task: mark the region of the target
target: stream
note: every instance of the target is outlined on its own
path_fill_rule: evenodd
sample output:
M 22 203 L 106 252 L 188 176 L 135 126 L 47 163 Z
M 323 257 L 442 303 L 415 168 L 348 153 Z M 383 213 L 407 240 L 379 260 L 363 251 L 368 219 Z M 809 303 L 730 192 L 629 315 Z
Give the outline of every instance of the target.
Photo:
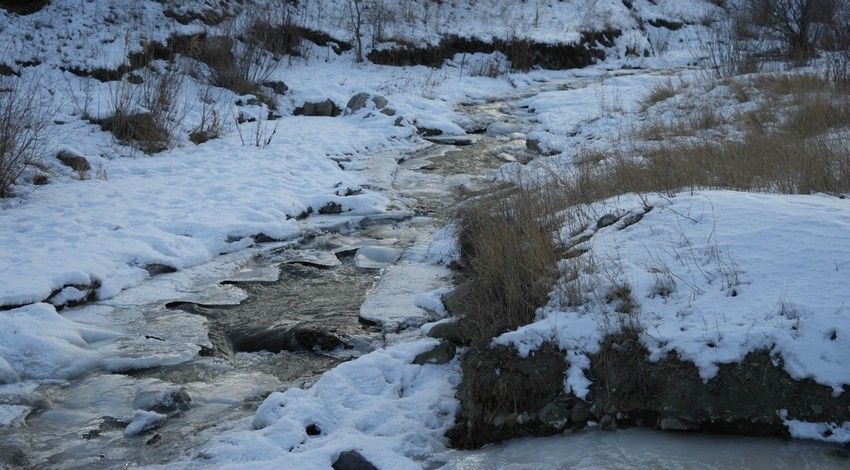
M 11 468 L 106 469 L 162 464 L 187 458 L 205 443 L 213 426 L 227 432 L 235 421 L 252 415 L 268 393 L 288 387 L 307 387 L 333 366 L 381 347 L 419 337 L 418 325 L 437 318 L 423 309 L 418 316 L 393 316 L 394 304 L 412 304 L 415 294 L 450 285 L 450 271 L 423 263 L 434 233 L 444 224 L 461 192 L 490 179 L 496 168 L 508 161 L 532 158 L 525 146 L 525 134 L 535 126 L 514 104 L 521 99 L 546 90 L 585 86 L 599 78 L 583 78 L 561 83 L 543 83 L 533 89 L 518 90 L 488 102 L 462 104 L 468 135 L 461 138 L 440 138 L 400 155 L 396 152 L 378 152 L 353 171 L 363 172 L 369 189 L 385 192 L 393 203 L 393 211 L 360 221 L 355 231 L 328 230 L 298 243 L 272 243 L 224 257 L 206 265 L 159 276 L 112 299 L 66 310 L 62 314 L 79 321 L 125 318 L 125 328 L 146 341 L 128 343 L 127 348 L 139 348 L 138 354 L 171 358 L 156 367 L 111 373 L 103 370 L 67 382 L 43 384 L 39 390 L 40 401 L 23 426 L 0 429 L 0 453 Z M 787 441 L 671 435 L 646 430 L 606 433 L 591 430 L 573 436 L 518 441 L 473 452 L 448 452 L 445 469 L 502 468 L 845 468 L 850 464 L 846 452 L 831 446 Z M 167 416 L 150 430 L 128 432 L 144 423 L 145 411 Z M 739 465 L 749 455 L 764 455 L 766 465 Z

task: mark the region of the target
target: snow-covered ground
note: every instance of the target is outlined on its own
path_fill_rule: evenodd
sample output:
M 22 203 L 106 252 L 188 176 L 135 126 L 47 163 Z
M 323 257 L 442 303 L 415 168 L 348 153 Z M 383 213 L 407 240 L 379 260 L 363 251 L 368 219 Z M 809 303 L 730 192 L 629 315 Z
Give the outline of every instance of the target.
M 0 312 L 0 426 L 23 426 L 26 415 L 39 406 L 38 386 L 64 382 L 98 370 L 119 371 L 188 361 L 204 342 L 204 321 L 177 315 L 150 317 L 121 307 L 157 301 L 211 299 L 237 303 L 242 293 L 231 286 L 216 286 L 206 293 L 180 290 L 200 279 L 222 279 L 240 269 L 258 251 L 252 236 L 262 235 L 287 243 L 324 230 L 349 230 L 365 217 L 378 217 L 400 210 L 389 187 L 401 152 L 421 144 L 415 125 L 459 135 L 465 122 L 453 106 L 548 81 L 597 80 L 592 86 L 541 93 L 523 102 L 539 125 L 533 136 L 546 148 L 560 149 L 583 138 L 588 146 L 609 145 L 658 79 L 656 72 L 693 63 L 697 25 L 674 31 L 649 26 L 641 32 L 621 1 L 463 2 L 449 13 L 449 2 L 398 2 L 411 8 L 411 20 L 390 31 L 427 42 L 454 31 L 477 37 L 518 34 L 516 24 L 534 24 L 522 35 L 543 41 L 571 40 L 581 26 L 622 28 L 625 34 L 604 63 L 583 71 L 539 71 L 494 78 L 469 75 L 464 56 L 438 70 L 421 67 L 394 68 L 354 63 L 352 52 L 337 56 L 327 48 L 307 48 L 306 57 L 289 59 L 268 78 L 285 81 L 291 90 L 280 99 L 280 119 L 264 120 L 267 110 L 223 89 L 212 90 L 217 108 L 225 120 L 223 137 L 195 146 L 186 137 L 201 119 L 204 86 L 191 78 L 183 82 L 185 115 L 175 147 L 150 157 L 113 141 L 112 136 L 81 117 L 108 117 L 117 88 L 59 69 L 113 67 L 141 48 L 140 39 L 163 41 L 172 33 L 193 34 L 202 26 L 162 20 L 162 2 L 53 0 L 43 11 L 23 18 L 0 11 L 0 36 L 12 44 L 0 53 L 2 63 L 37 61 L 40 65 L 19 68 L 24 83 L 36 83 L 36 98 L 51 102 L 47 186 L 20 185 L 14 198 L 0 200 L 0 306 L 15 307 Z M 639 302 L 644 344 L 658 357 L 671 350 L 696 363 L 705 379 L 721 364 L 735 361 L 757 348 L 768 348 L 793 377 L 813 379 L 840 392 L 850 381 L 850 324 L 846 299 L 850 214 L 846 200 L 824 195 L 786 196 L 705 191 L 647 200 L 654 207 L 640 222 L 621 231 L 617 225 L 599 230 L 587 244 L 600 262 L 599 271 L 629 285 Z M 331 370 L 309 389 L 293 388 L 268 396 L 253 417 L 208 430 L 209 440 L 175 467 L 258 468 L 328 468 L 340 452 L 355 449 L 380 469 L 418 468 L 446 461 L 443 435 L 458 409 L 453 390 L 460 379 L 457 364 L 414 366 L 413 358 L 436 343 L 419 339 L 370 353 Z M 562 308 L 555 295 L 538 322 L 496 340 L 527 351 L 544 339 L 555 339 L 569 354 L 571 365 L 566 384 L 577 394 L 588 387 L 583 370 L 610 322 L 605 302 L 592 302 L 581 311 Z M 451 231 L 438 232 L 431 253 L 402 258 L 364 307 L 393 326 L 421 321 L 421 308 L 440 310 L 429 282 L 452 257 Z M 339 117 L 296 117 L 288 114 L 303 102 L 330 99 L 342 108 L 359 91 L 383 95 L 402 120 L 367 109 Z M 699 22 L 716 10 L 710 1 L 634 1 L 644 18 Z M 338 17 L 343 1 L 313 2 L 302 12 L 304 24 L 346 36 Z M 849 424 L 787 422 L 798 437 L 822 438 L 828 428 L 833 442 L 850 442 Z M 85 179 L 52 159 L 61 150 L 86 157 L 93 167 Z M 628 195 L 600 203 L 599 213 L 641 209 L 646 201 Z M 92 288 L 99 304 L 57 312 L 58 306 L 85 298 Z M 166 281 L 148 274 L 152 265 L 179 270 Z M 160 417 L 142 413 L 129 425 L 140 429 Z M 607 72 L 627 66 L 649 68 L 603 79 Z M 340 215 L 315 215 L 330 203 L 341 205 Z M 657 52 L 653 57 L 626 56 L 627 48 Z M 319 436 L 307 436 L 311 423 L 322 429 Z M 236 114 L 259 119 L 237 125 Z M 404 296 L 393 298 L 392 288 L 404 287 Z M 145 334 L 170 340 L 167 348 Z M 338 18 L 312 9 L 321 5 Z M 256 136 L 267 145 L 250 145 Z M 496 26 L 483 18 L 502 18 Z M 659 296 L 659 286 L 673 288 Z

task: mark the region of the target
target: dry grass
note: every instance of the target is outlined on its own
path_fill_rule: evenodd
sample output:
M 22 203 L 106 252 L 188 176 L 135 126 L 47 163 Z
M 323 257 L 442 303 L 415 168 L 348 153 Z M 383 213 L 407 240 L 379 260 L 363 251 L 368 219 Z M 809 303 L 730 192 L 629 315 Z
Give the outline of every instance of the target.
M 473 343 L 486 340 L 500 333 L 528 323 L 534 318 L 535 310 L 544 304 L 555 280 L 557 259 L 553 235 L 560 225 L 554 204 L 541 192 L 513 187 L 503 187 L 488 195 L 481 195 L 461 209 L 459 215 L 459 234 L 465 278 L 457 293 L 461 301 L 463 313 L 462 325 L 466 336 Z
M 152 62 L 136 73 L 110 83 L 110 99 L 111 115 L 105 119 L 93 120 L 104 130 L 112 133 L 115 139 L 124 145 L 128 145 L 148 154 L 160 152 L 170 147 L 173 143 L 176 131 L 186 116 L 188 109 L 183 97 L 183 87 L 184 74 L 176 62 Z
M 653 93 L 646 107 L 648 126 L 637 130 L 624 150 L 580 152 L 573 164 L 538 163 L 535 170 L 517 176 L 527 190 L 511 186 L 493 188 L 460 210 L 460 239 L 465 276 L 459 294 L 466 333 L 472 343 L 486 341 L 495 335 L 533 321 L 536 308 L 548 303 L 548 294 L 556 287 L 565 307 L 574 307 L 600 300 L 620 315 L 625 323 L 612 326 L 638 328 L 639 307 L 627 286 L 596 271 L 594 257 L 582 251 L 581 227 L 593 222 L 598 214 L 586 213 L 589 204 L 620 194 L 659 192 L 671 194 L 684 190 L 721 189 L 807 194 L 815 192 L 850 193 L 850 152 L 847 147 L 850 130 L 850 100 L 844 87 L 815 76 L 798 75 L 755 78 L 753 83 L 724 83 L 729 95 L 752 95 L 758 104 L 755 109 L 724 117 L 709 107 L 696 106 L 675 118 L 653 115 L 653 104 L 670 99 L 676 87 L 663 83 Z M 571 243 L 559 241 L 553 234 L 569 222 L 580 228 Z M 668 296 L 676 286 L 659 271 L 656 295 Z M 604 292 L 602 300 L 587 297 L 593 292 Z
M 617 186 L 623 192 L 665 191 L 670 192 L 682 189 L 715 188 L 792 193 L 826 192 L 837 193 L 850 191 L 850 156 L 845 139 L 850 129 L 850 101 L 847 87 L 815 74 L 760 75 L 743 84 L 735 83 L 727 88 L 732 95 L 748 95 L 747 89 L 759 90 L 757 107 L 730 117 L 721 116 L 708 106 L 697 107 L 675 119 L 652 115 L 649 109 L 647 123 L 632 137 L 637 140 L 633 152 L 593 155 L 591 160 L 605 163 L 575 170 L 580 173 L 592 173 L 589 177 L 577 175 L 588 186 L 602 186 L 602 190 L 584 190 L 592 193 L 611 194 L 604 187 Z M 717 138 L 730 132 L 726 128 L 734 128 L 742 138 Z M 647 101 L 647 109 L 651 108 L 652 98 Z

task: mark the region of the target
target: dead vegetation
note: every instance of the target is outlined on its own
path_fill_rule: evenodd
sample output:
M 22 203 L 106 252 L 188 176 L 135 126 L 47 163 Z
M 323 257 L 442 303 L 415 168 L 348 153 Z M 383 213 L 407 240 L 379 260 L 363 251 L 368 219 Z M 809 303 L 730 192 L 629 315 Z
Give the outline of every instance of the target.
M 552 233 L 559 227 L 553 204 L 545 199 L 545 194 L 520 188 L 503 187 L 488 194 L 482 194 L 461 209 L 459 215 L 459 233 L 465 281 L 454 295 L 462 306 L 464 335 L 473 343 L 490 338 L 500 333 L 528 323 L 534 318 L 535 309 L 545 304 L 555 278 L 556 258 Z
M 48 107 L 38 96 L 38 84 L 34 82 L 26 85 L 20 77 L 13 76 L 5 77 L 0 75 L 0 198 L 12 196 L 13 187 L 29 167 L 38 166 L 45 152 L 45 140 L 49 117 Z

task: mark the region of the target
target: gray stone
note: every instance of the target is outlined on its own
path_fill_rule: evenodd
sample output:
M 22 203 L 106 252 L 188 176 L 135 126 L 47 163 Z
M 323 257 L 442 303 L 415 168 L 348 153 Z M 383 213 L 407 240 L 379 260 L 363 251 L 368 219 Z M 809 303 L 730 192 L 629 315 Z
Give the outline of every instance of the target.
M 347 451 L 341 452 L 336 460 L 332 465 L 333 470 L 379 470 L 374 465 L 367 460 L 360 454 L 355 451 L 351 450 Z
M 590 405 L 584 402 L 579 402 L 573 406 L 570 415 L 570 421 L 575 424 L 584 425 L 592 418 L 592 414 L 590 410 Z
M 283 94 L 287 92 L 289 88 L 284 82 L 280 81 L 267 81 L 262 84 L 267 87 L 277 94 Z
M 385 108 L 388 104 L 388 100 L 384 97 L 379 95 L 372 96 L 372 100 L 375 105 L 376 109 L 381 109 Z
M 321 102 L 306 102 L 300 107 L 296 108 L 293 112 L 294 115 L 301 115 L 311 117 L 335 117 L 340 115 L 341 111 L 332 100 L 328 99 Z
M 441 145 L 464 146 L 468 146 L 478 141 L 478 139 L 472 136 L 466 135 L 441 135 L 439 136 L 426 136 L 425 139 L 430 142 Z
M 613 416 L 609 415 L 605 415 L 599 422 L 599 428 L 605 430 L 611 430 L 616 428 L 616 424 Z
M 431 328 L 426 335 L 427 336 L 432 338 L 443 339 L 453 344 L 458 345 L 463 344 L 463 338 L 459 327 L 456 322 L 446 322 L 444 323 L 439 323 Z
M 621 230 L 638 222 L 643 218 L 644 214 L 640 213 L 636 214 L 631 214 L 623 218 L 623 225 Z
M 370 99 L 374 105 L 375 109 L 382 110 L 387 106 L 388 101 L 385 97 L 378 95 L 371 95 L 365 92 L 361 92 L 353 96 L 347 103 L 346 108 L 348 114 L 352 114 L 357 112 L 366 107 Z M 388 115 L 394 115 L 394 111 L 393 114 Z
M 57 152 L 56 158 L 65 165 L 78 172 L 86 172 L 91 170 L 90 164 L 86 158 L 82 156 L 74 154 L 65 150 Z
M 339 204 L 331 201 L 317 211 L 319 212 L 317 213 L 326 215 L 331 214 L 338 214 L 342 213 L 342 206 Z
M 456 353 L 456 346 L 449 342 L 444 340 L 431 350 L 417 355 L 413 362 L 413 363 L 418 365 L 433 364 L 445 364 L 452 360 Z
M 596 225 L 598 230 L 599 229 L 612 225 L 618 221 L 618 217 L 613 214 L 606 214 L 599 218 Z
M 346 106 L 348 113 L 354 113 L 364 108 L 370 96 L 367 92 L 362 92 L 353 96 L 348 102 Z
M 571 411 L 569 407 L 564 404 L 554 402 L 548 404 L 541 409 L 539 413 L 539 418 L 541 422 L 545 423 L 557 428 L 561 428 L 565 427 L 571 415 Z
M 681 431 L 695 431 L 699 430 L 699 426 L 673 418 L 662 418 L 659 424 L 660 429 L 664 430 Z

